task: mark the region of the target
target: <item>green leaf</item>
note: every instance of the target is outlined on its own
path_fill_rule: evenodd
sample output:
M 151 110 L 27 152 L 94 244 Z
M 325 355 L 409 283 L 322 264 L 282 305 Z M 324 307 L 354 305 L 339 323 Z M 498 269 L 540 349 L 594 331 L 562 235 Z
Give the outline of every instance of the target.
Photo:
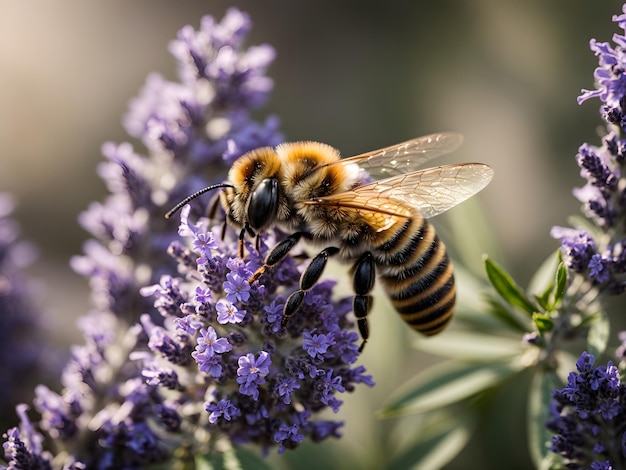
M 556 308 L 562 300 L 565 294 L 567 286 L 567 270 L 562 260 L 561 251 L 557 250 L 557 256 L 548 258 L 539 269 L 531 281 L 532 289 L 530 286 L 528 290 L 530 292 L 542 289 L 541 285 L 544 285 L 542 293 L 534 296 L 539 305 L 546 311 L 550 312 Z
M 460 302 L 459 307 L 459 314 L 468 310 L 484 316 L 485 305 L 484 296 L 484 292 L 490 289 L 488 284 L 484 282 L 484 277 L 478 278 L 468 270 L 462 264 L 458 263 L 454 267 L 454 274 L 457 291 L 457 297 Z
M 443 467 L 455 458 L 458 454 L 467 444 L 471 437 L 476 425 L 476 418 L 472 415 L 470 416 L 466 413 L 451 420 L 451 425 L 444 431 L 434 436 L 430 436 L 426 439 L 419 439 L 407 450 L 400 456 L 393 459 L 387 469 L 392 470 L 436 470 Z
M 610 335 L 610 323 L 607 314 L 603 309 L 592 316 L 586 323 L 589 329 L 587 335 L 587 352 L 597 358 L 606 350 Z
M 557 249 L 556 252 L 551 253 L 542 263 L 533 275 L 528 285 L 527 292 L 536 294 L 545 292 L 554 286 L 555 274 L 558 265 L 561 260 L 560 255 L 560 249 Z
M 535 373 L 530 388 L 528 410 L 528 428 L 530 453 L 537 469 L 546 470 L 552 465 L 553 461 L 556 456 L 549 450 L 549 444 L 553 435 L 546 427 L 546 423 L 549 418 L 549 407 L 551 399 L 552 390 L 563 386 L 557 375 L 554 371 L 538 369 Z
M 554 326 L 554 323 L 552 319 L 548 314 L 540 313 L 535 313 L 532 315 L 532 319 L 537 328 L 540 333 L 544 333 L 551 330 Z
M 466 362 L 487 362 L 491 363 L 511 359 L 524 353 L 525 350 L 518 336 L 514 339 L 465 331 L 449 331 L 444 334 L 426 338 L 418 338 L 413 345 L 418 349 L 433 354 L 453 358 L 458 358 Z
M 561 302 L 564 297 L 566 291 L 567 285 L 567 270 L 564 263 L 560 262 L 557 268 L 556 275 L 554 290 L 554 300 L 553 307 L 557 306 Z
M 519 333 L 524 333 L 529 331 L 532 327 L 528 317 L 523 317 L 515 311 L 502 303 L 497 298 L 488 298 L 489 308 L 488 313 L 499 319 L 513 331 Z
M 436 226 L 437 231 L 443 239 L 447 240 L 446 244 L 455 263 L 455 273 L 458 266 L 462 266 L 466 269 L 476 278 L 482 278 L 483 273 L 481 263 L 483 255 L 486 251 L 497 257 L 501 255 L 502 251 L 501 243 L 493 229 L 483 205 L 478 197 L 474 197 L 464 202 L 460 207 L 448 211 L 442 216 L 446 221 Z M 471 230 L 466 229 L 471 226 Z
M 385 418 L 414 414 L 430 411 L 461 401 L 496 385 L 519 370 L 519 366 L 509 363 L 471 364 L 465 364 L 450 360 L 436 365 L 419 374 L 401 387 L 399 391 L 388 401 L 391 402 L 378 412 L 379 416 Z
M 515 282 L 510 275 L 488 257 L 485 257 L 484 262 L 487 275 L 491 283 L 496 290 L 506 302 L 513 306 L 520 308 L 525 311 L 530 315 L 539 310 L 529 299 L 523 291 Z
M 550 299 L 553 293 L 554 288 L 554 284 L 549 284 L 541 295 L 534 295 L 535 299 L 541 308 L 545 310 L 551 310 L 551 304 Z

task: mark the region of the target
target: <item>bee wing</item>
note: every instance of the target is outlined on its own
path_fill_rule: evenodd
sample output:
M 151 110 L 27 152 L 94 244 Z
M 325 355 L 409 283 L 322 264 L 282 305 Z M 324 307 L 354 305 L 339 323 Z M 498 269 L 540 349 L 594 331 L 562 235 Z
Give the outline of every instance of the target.
M 340 160 L 336 164 L 348 165 L 357 164 L 372 176 L 377 178 L 409 173 L 414 171 L 428 161 L 438 156 L 452 152 L 461 145 L 463 138 L 461 134 L 446 132 L 419 137 L 405 142 Z
M 417 211 L 427 218 L 437 215 L 464 201 L 484 188 L 492 178 L 494 172 L 488 165 L 476 163 L 466 163 L 440 166 L 394 176 L 360 186 L 352 190 L 337 194 L 321 197 L 308 203 L 351 208 L 370 213 L 369 217 L 384 218 L 386 226 L 394 219 L 413 216 Z

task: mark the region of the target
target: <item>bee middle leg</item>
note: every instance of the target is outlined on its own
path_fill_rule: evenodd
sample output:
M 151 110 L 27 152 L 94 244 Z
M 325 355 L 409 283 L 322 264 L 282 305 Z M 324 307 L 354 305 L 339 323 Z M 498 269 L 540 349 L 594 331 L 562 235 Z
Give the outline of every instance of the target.
M 297 310 L 304 299 L 304 294 L 315 285 L 321 276 L 325 267 L 329 257 L 339 252 L 339 248 L 335 247 L 328 247 L 323 250 L 313 258 L 302 274 L 300 280 L 300 288 L 291 294 L 287 300 L 284 307 L 281 325 L 285 326 L 288 320 Z
M 353 277 L 353 287 L 355 294 L 353 301 L 353 311 L 357 320 L 358 328 L 362 339 L 362 343 L 359 348 L 359 352 L 362 352 L 369 337 L 369 329 L 367 317 L 373 303 L 373 297 L 369 294 L 374 287 L 375 279 L 375 265 L 373 257 L 370 252 L 365 252 L 357 261 L 354 266 Z

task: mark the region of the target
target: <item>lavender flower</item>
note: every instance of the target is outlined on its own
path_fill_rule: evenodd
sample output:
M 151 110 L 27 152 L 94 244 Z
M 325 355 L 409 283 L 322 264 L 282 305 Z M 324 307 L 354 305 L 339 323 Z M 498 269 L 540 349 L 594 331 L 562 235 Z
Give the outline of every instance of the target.
M 33 247 L 21 241 L 19 228 L 15 222 L 9 218 L 14 206 L 12 198 L 7 194 L 0 193 L 0 361 L 3 365 L 0 377 L 0 401 L 3 405 L 0 412 L 0 423 L 7 425 L 14 424 L 14 419 L 10 414 L 11 408 L 30 394 L 27 390 L 32 387 L 31 379 L 42 365 L 41 345 L 46 343 L 38 331 L 38 323 L 37 312 L 32 302 L 33 290 L 27 283 L 22 270 L 34 260 L 35 255 Z M 33 375 L 24 373 L 25 370 L 33 371 Z
M 547 424 L 548 428 L 555 433 L 551 450 L 565 457 L 568 468 L 587 468 L 610 469 L 623 468 L 626 463 L 626 386 L 621 381 L 618 368 L 609 361 L 607 365 L 594 367 L 594 356 L 584 352 L 576 362 L 577 372 L 570 372 L 566 387 L 553 391 L 553 404 L 550 410 L 551 418 Z
M 581 103 L 592 98 L 599 98 L 603 103 L 600 111 L 607 124 L 607 134 L 603 137 L 601 146 L 595 146 L 585 143 L 579 149 L 577 160 L 582 176 L 586 181 L 585 187 L 574 189 L 574 195 L 583 205 L 583 213 L 593 224 L 572 229 L 554 228 L 551 235 L 561 240 L 567 266 L 587 279 L 602 291 L 611 294 L 621 294 L 626 288 L 626 239 L 623 232 L 626 215 L 626 192 L 625 159 L 626 141 L 623 136 L 626 126 L 626 36 L 616 33 L 613 37 L 616 46 L 591 39 L 590 47 L 599 59 L 599 65 L 594 74 L 597 88 L 593 90 L 584 90 L 577 102 Z M 623 14 L 612 18 L 623 31 L 626 27 L 626 4 Z
M 155 305 L 165 318 L 164 327 L 157 327 L 145 316 L 142 321 L 155 356 L 145 356 L 146 375 L 165 378 L 158 394 L 164 402 L 191 403 L 199 396 L 205 396 L 203 417 L 180 407 L 181 429 L 205 429 L 209 444 L 226 434 L 233 443 L 255 443 L 266 449 L 278 445 L 279 452 L 296 447 L 306 436 L 316 441 L 337 435 L 341 422 L 315 419 L 316 414 L 326 408 L 338 412 L 341 402 L 336 395 L 353 390 L 357 383 L 374 384 L 362 366 L 352 367 L 358 356 L 358 337 L 346 315 L 352 310 L 349 297 L 330 302 L 334 282 L 322 280 L 305 297 L 304 304 L 285 326 L 281 325 L 282 307 L 287 296 L 296 289 L 303 266 L 290 257 L 250 285 L 248 279 L 261 266 L 263 257 L 282 235 L 272 230 L 260 238 L 260 254 L 250 244 L 246 244 L 248 254 L 243 261 L 238 256 L 238 233 L 229 228 L 223 241 L 212 232 L 221 230 L 220 224 L 212 229 L 207 219 L 190 220 L 190 206 L 182 209 L 179 231 L 182 240 L 173 242 L 169 251 L 179 261 L 178 270 L 184 277 L 163 276 L 158 284 L 142 289 L 143 294 L 154 298 Z M 169 378 L 173 370 L 179 379 L 178 387 L 173 390 Z M 192 362 L 181 360 L 180 354 L 191 350 Z M 210 249 L 199 240 L 212 240 Z
M 21 422 L 21 428 L 12 428 L 4 435 L 7 439 L 3 445 L 6 458 L 10 460 L 10 469 L 51 469 L 51 455 L 42 450 L 43 437 L 40 433 L 36 432 L 33 425 L 26 414 L 27 409 L 26 405 L 18 405 L 16 409 Z M 80 466 L 66 467 L 79 469 L 84 467 Z
M 5 454 L 11 468 L 135 468 L 172 459 L 177 445 L 187 445 L 168 436 L 174 434 L 190 438 L 183 431 L 196 427 L 179 408 L 189 411 L 196 407 L 209 418 L 202 397 L 193 394 L 193 401 L 185 404 L 162 399 L 161 391 L 189 391 L 189 376 L 179 376 L 178 371 L 193 364 L 217 376 L 230 371 L 234 364 L 219 358 L 226 353 L 218 337 L 209 356 L 210 327 L 204 321 L 209 314 L 215 316 L 214 292 L 208 285 L 191 291 L 173 281 L 163 285 L 159 303 L 154 303 L 139 294 L 140 288 L 175 270 L 177 265 L 165 251 L 176 235 L 174 226 L 163 219 L 163 209 L 191 191 L 207 184 L 226 172 L 228 163 L 249 149 L 281 142 L 277 119 L 271 117 L 261 124 L 250 120 L 250 112 L 265 101 L 273 83 L 264 75 L 275 54 L 270 46 L 244 47 L 244 40 L 251 26 L 248 16 L 232 8 L 220 23 L 205 16 L 198 31 L 186 26 L 169 48 L 179 63 L 179 81 L 171 82 L 156 74 L 150 76 L 140 96 L 132 102 L 124 123 L 128 132 L 142 141 L 149 151 L 147 158 L 136 152 L 129 143 L 103 145 L 102 151 L 107 160 L 97 169 L 112 194 L 102 203 L 94 203 L 78 220 L 95 237 L 85 245 L 85 255 L 72 258 L 73 269 L 89 278 L 95 310 L 80 320 L 86 343 L 75 348 L 62 376 L 63 389 L 59 394 L 43 386 L 37 387 L 34 407 L 39 416 L 32 423 L 23 407 L 18 411 L 22 424 L 6 433 Z M 240 301 L 247 293 L 233 270 L 231 300 Z M 196 238 L 197 248 L 212 258 L 217 241 Z M 194 307 L 172 325 L 161 325 L 164 319 L 178 314 L 180 304 Z M 236 418 L 239 414 L 225 403 L 213 416 Z M 248 315 L 240 305 L 230 319 L 242 318 L 238 325 L 245 325 Z M 190 340 L 203 333 L 205 349 L 198 352 Z M 233 332 L 226 341 L 235 347 L 243 341 Z M 195 253 L 182 263 L 195 266 Z M 214 262 L 214 268 L 226 272 L 226 267 Z M 164 369 L 163 361 L 176 365 Z M 142 317 L 141 325 L 132 326 Z
M 139 98 L 132 101 L 125 125 L 129 134 L 140 139 L 150 151 L 149 159 L 136 153 L 130 144 L 105 144 L 101 150 L 109 162 L 101 164 L 98 170 L 112 194 L 104 203 L 94 203 L 79 219 L 84 228 L 97 238 L 85 244 L 85 255 L 72 259 L 72 266 L 79 273 L 89 277 L 98 310 L 114 312 L 131 323 L 137 320 L 141 312 L 151 310 L 152 306 L 137 294 L 140 287 L 157 281 L 162 272 L 169 271 L 174 266 L 164 252 L 175 235 L 172 227 L 163 220 L 163 209 L 190 192 L 213 181 L 227 170 L 227 164 L 249 149 L 281 142 L 277 118 L 271 117 L 263 125 L 250 120 L 250 110 L 264 103 L 272 87 L 272 82 L 264 73 L 274 57 L 274 50 L 267 45 L 243 49 L 243 42 L 252 25 L 248 16 L 235 9 L 230 9 L 220 24 L 210 17 L 203 18 L 199 32 L 189 26 L 182 29 L 169 48 L 178 61 L 180 82 L 171 82 L 155 74 L 150 76 Z M 211 240 L 197 239 L 197 243 L 211 250 Z M 176 180 L 181 182 L 178 187 L 171 187 Z M 207 175 L 210 181 L 198 175 Z
M 249 117 L 249 111 L 265 103 L 273 83 L 264 73 L 275 57 L 274 49 L 267 44 L 243 49 L 243 43 L 251 27 L 250 18 L 245 14 L 231 7 L 219 24 L 210 16 L 202 18 L 199 32 L 188 25 L 180 30 L 177 39 L 170 44 L 170 50 L 178 62 L 181 83 L 173 83 L 156 74 L 150 76 L 142 94 L 131 103 L 131 110 L 125 119 L 126 130 L 133 136 L 140 138 L 149 149 L 158 153 L 167 150 L 174 158 L 187 164 L 187 174 L 193 174 L 193 170 L 205 168 L 207 164 L 225 162 L 229 164 L 246 151 L 265 145 L 275 145 L 283 139 L 277 132 L 277 118 L 270 118 L 263 125 L 252 122 Z
M 163 461 L 168 454 L 161 435 L 177 427 L 176 417 L 166 404 L 153 399 L 151 386 L 142 380 L 138 368 L 126 362 L 129 353 L 141 337 L 139 328 L 132 328 L 124 333 L 116 331 L 121 322 L 114 315 L 97 312 L 81 320 L 86 340 L 86 345 L 73 348 L 72 357 L 60 378 L 65 390 L 59 394 L 42 385 L 35 388 L 34 407 L 41 418 L 35 425 L 26 414 L 26 405 L 18 407 L 21 425 L 6 432 L 5 455 L 9 462 L 9 468 L 57 468 L 60 464 L 65 468 L 130 468 Z M 54 442 L 49 449 L 43 449 L 43 442 Z
M 626 289 L 626 239 L 623 226 L 626 221 L 626 185 L 624 156 L 625 141 L 626 81 L 626 35 L 616 34 L 612 37 L 616 45 L 590 40 L 591 49 L 599 59 L 599 66 L 595 69 L 596 90 L 584 90 L 578 100 L 579 104 L 591 98 L 599 98 L 603 103 L 600 112 L 608 127 L 600 147 L 585 143 L 579 149 L 576 159 L 582 176 L 586 181 L 585 187 L 574 189 L 574 195 L 583 205 L 582 210 L 587 220 L 574 228 L 553 227 L 552 236 L 561 240 L 564 261 L 574 277 L 563 303 L 565 315 L 557 319 L 562 330 L 574 313 L 580 313 L 584 323 L 588 321 L 592 329 L 596 324 L 596 330 L 588 344 L 602 352 L 604 345 L 597 338 L 598 325 L 608 327 L 597 312 L 602 310 L 602 294 L 622 294 Z M 547 428 L 555 433 L 550 450 L 564 456 L 568 468 L 586 468 L 603 469 L 622 468 L 626 463 L 626 388 L 621 381 L 618 368 L 610 362 L 605 366 L 594 367 L 594 356 L 584 352 L 576 363 L 577 372 L 570 372 L 566 387 L 553 391 L 553 401 Z M 621 15 L 612 17 L 623 31 L 626 27 L 626 4 Z M 618 349 L 618 357 L 622 359 L 624 346 Z M 563 337 L 567 334 L 561 331 L 553 335 Z M 576 321 L 568 325 L 576 328 Z

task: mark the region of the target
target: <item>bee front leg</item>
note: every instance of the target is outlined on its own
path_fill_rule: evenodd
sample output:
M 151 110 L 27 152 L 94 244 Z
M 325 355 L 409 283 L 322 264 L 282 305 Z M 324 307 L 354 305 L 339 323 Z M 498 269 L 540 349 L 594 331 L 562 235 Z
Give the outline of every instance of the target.
M 246 222 L 241 230 L 238 238 L 239 242 L 238 244 L 239 248 L 239 258 L 242 259 L 244 258 L 244 241 L 246 233 L 252 237 L 256 237 L 256 233 L 250 228 L 249 224 Z
M 375 265 L 373 257 L 370 252 L 366 252 L 356 262 L 354 268 L 353 286 L 355 295 L 353 302 L 353 311 L 357 320 L 358 329 L 363 340 L 358 352 L 362 352 L 369 337 L 369 328 L 366 316 L 367 317 L 373 303 L 373 298 L 369 294 L 374 287 L 375 279 Z
M 267 255 L 263 265 L 249 278 L 249 283 L 251 283 L 258 279 L 267 269 L 275 265 L 284 259 L 292 248 L 298 243 L 303 235 L 306 238 L 310 235 L 305 232 L 296 232 L 284 239 L 272 248 L 272 250 Z
M 303 301 L 305 293 L 315 285 L 321 276 L 325 267 L 329 257 L 337 253 L 340 248 L 332 247 L 328 247 L 315 256 L 302 274 L 300 280 L 300 289 L 290 295 L 285 305 L 281 325 L 285 326 L 290 316 L 295 313 Z

